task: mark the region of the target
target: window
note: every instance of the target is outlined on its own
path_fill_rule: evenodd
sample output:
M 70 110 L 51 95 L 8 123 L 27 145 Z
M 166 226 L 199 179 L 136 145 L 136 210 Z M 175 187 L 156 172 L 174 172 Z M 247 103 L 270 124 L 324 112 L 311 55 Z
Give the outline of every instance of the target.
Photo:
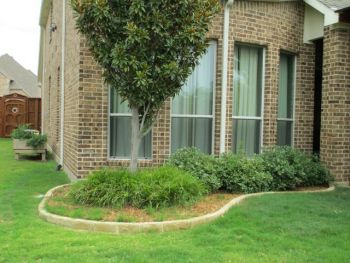
M 263 67 L 264 53 L 263 48 L 245 45 L 235 45 L 234 73 L 233 102 L 233 134 L 232 138 L 233 144 L 233 152 L 236 153 L 242 151 L 249 155 L 260 152 L 262 140 L 263 114 Z
M 212 152 L 213 142 L 214 91 L 215 81 L 216 49 L 216 41 L 211 41 L 206 54 L 201 59 L 179 94 L 172 100 L 172 114 L 171 137 L 171 151 L 174 152 L 179 149 L 185 147 L 198 147 L 202 152 L 210 154 Z
M 51 108 L 51 83 L 52 85 L 51 80 L 52 82 L 51 78 L 51 74 L 48 79 L 48 83 L 47 100 L 47 108 L 45 112 L 47 117 L 48 123 L 48 130 L 51 131 L 51 122 L 52 124 L 51 119 L 52 115 L 51 114 L 52 109 Z
M 50 74 L 48 81 L 48 114 L 50 114 L 51 108 L 51 76 Z
M 126 159 L 130 158 L 131 150 L 131 112 L 128 106 L 127 102 L 121 103 L 121 99 L 114 88 L 110 88 L 110 112 L 109 135 L 109 156 L 112 158 Z M 150 159 L 152 158 L 152 136 L 150 131 L 142 140 L 140 146 L 139 154 L 139 158 Z
M 281 53 L 280 58 L 279 81 L 278 109 L 277 128 L 277 145 L 292 145 L 293 141 L 294 111 L 294 98 L 295 76 L 295 57 L 289 54 Z

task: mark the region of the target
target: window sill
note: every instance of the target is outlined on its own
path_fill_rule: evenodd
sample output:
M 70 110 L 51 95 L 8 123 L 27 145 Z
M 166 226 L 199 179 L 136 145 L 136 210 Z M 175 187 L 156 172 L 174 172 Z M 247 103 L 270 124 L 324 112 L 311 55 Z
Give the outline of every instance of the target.
M 129 162 L 132 160 L 129 158 L 113 157 L 109 157 L 107 160 L 107 161 L 112 162 Z M 139 158 L 138 161 L 147 162 L 153 162 L 153 158 L 151 159 Z

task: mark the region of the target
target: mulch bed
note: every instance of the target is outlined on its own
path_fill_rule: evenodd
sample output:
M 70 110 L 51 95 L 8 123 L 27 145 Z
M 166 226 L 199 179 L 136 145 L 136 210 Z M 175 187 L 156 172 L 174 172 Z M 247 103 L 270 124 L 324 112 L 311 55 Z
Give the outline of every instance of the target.
M 65 216 L 104 221 L 121 222 L 146 222 L 161 221 L 185 219 L 203 215 L 217 211 L 235 197 L 239 196 L 238 194 L 216 193 L 206 196 L 195 204 L 186 206 L 179 206 L 167 208 L 151 209 L 140 209 L 132 207 L 127 207 L 119 209 L 113 208 L 102 208 L 87 206 L 76 205 L 68 198 L 69 186 L 56 190 L 46 204 L 46 209 L 50 212 Z M 81 211 L 85 209 L 85 213 Z
M 174 220 L 186 219 L 194 217 L 200 216 L 214 212 L 218 210 L 234 198 L 240 196 L 240 194 L 231 194 L 223 192 L 215 193 L 204 197 L 195 204 L 186 206 L 179 206 L 167 208 L 161 208 L 157 209 L 153 208 L 147 209 L 140 209 L 132 207 L 125 207 L 120 209 L 114 208 L 101 208 L 97 207 L 76 205 L 68 196 L 69 186 L 66 186 L 55 191 L 52 196 L 48 201 L 45 208 L 50 212 L 56 214 L 69 217 L 114 222 L 150 222 Z M 325 189 L 328 187 L 303 187 L 295 190 L 296 192 L 305 191 L 313 191 Z

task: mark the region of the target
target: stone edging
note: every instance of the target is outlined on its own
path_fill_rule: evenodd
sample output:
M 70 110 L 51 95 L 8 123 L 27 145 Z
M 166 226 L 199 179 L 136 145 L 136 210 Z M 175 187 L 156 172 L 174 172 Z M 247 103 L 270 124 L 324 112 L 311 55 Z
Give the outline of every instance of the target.
M 129 233 L 154 232 L 163 232 L 172 230 L 187 229 L 202 224 L 210 222 L 225 214 L 231 207 L 239 203 L 246 198 L 254 196 L 259 196 L 267 194 L 282 193 L 313 193 L 334 191 L 335 187 L 333 186 L 323 190 L 292 192 L 265 192 L 242 195 L 233 199 L 217 211 L 205 215 L 187 219 L 158 222 L 125 223 L 121 222 L 106 222 L 72 218 L 53 214 L 46 211 L 45 206 L 47 200 L 52 196 L 54 191 L 68 185 L 66 184 L 54 188 L 48 191 L 39 205 L 38 209 L 40 217 L 48 222 L 63 226 L 70 229 L 97 232 L 103 232 L 116 234 Z

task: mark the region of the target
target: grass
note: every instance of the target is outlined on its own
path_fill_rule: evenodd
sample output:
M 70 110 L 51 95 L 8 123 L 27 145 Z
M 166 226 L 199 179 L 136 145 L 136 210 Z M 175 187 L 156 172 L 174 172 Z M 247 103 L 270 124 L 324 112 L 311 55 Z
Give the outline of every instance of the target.
M 106 234 L 76 232 L 47 223 L 37 217 L 37 207 L 40 201 L 38 196 L 54 186 L 67 183 L 67 176 L 63 173 L 55 172 L 55 163 L 51 161 L 46 163 L 35 161 L 14 161 L 10 140 L 0 139 L 0 262 L 147 262 L 294 262 L 348 262 L 350 257 L 350 189 L 340 188 L 334 192 L 306 194 L 305 193 L 268 195 L 247 200 L 230 211 L 227 215 L 213 223 L 184 231 L 117 236 Z

